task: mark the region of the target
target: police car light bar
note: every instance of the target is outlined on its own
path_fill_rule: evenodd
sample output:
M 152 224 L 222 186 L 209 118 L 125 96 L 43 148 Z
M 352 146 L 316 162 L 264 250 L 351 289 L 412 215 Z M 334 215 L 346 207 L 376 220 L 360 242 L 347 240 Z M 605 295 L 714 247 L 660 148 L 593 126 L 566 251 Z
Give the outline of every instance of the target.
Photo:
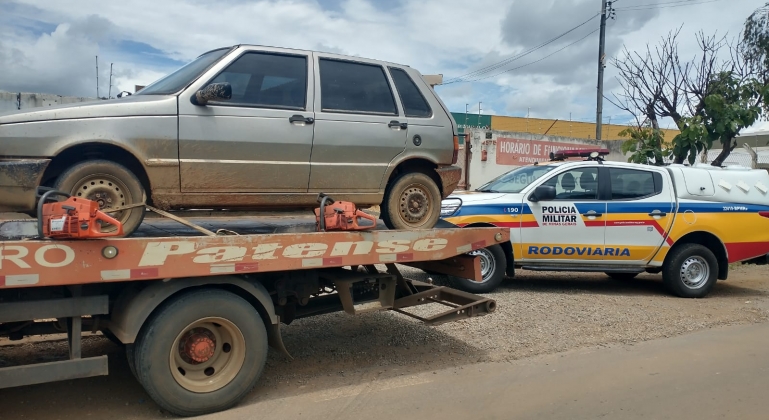
M 551 153 L 551 160 L 563 160 L 576 157 L 591 158 L 595 159 L 601 156 L 607 155 L 611 152 L 607 149 L 603 148 L 604 149 L 585 149 L 563 150 L 553 153 Z

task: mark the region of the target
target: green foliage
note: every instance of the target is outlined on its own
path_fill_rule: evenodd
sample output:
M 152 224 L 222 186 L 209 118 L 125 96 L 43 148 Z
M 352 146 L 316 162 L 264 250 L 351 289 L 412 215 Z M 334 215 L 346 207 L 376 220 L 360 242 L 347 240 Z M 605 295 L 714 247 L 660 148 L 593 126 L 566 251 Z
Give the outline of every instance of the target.
M 620 137 L 629 137 L 622 144 L 622 153 L 626 155 L 630 154 L 628 158 L 628 162 L 632 163 L 662 165 L 665 157 L 670 155 L 670 150 L 663 147 L 664 143 L 664 134 L 661 130 L 648 126 L 627 128 L 619 133 Z
M 723 145 L 729 145 L 731 151 L 733 139 L 739 135 L 740 131 L 757 121 L 761 113 L 761 109 L 769 94 L 769 86 L 763 84 L 753 78 L 747 80 L 740 78 L 732 72 L 721 72 L 714 75 L 709 83 L 708 90 L 709 94 L 703 99 L 699 112 L 695 115 L 681 118 L 678 122 L 680 133 L 673 140 L 673 148 L 672 152 L 676 162 L 681 163 L 686 160 L 691 164 L 695 162 L 697 155 L 704 150 L 712 149 L 713 142 L 718 141 Z M 712 163 L 719 166 L 727 154 Z
M 769 69 L 769 2 L 762 7 L 756 9 L 746 20 L 742 36 L 742 41 L 745 57 L 750 65 L 761 74 L 762 72 L 765 78 Z

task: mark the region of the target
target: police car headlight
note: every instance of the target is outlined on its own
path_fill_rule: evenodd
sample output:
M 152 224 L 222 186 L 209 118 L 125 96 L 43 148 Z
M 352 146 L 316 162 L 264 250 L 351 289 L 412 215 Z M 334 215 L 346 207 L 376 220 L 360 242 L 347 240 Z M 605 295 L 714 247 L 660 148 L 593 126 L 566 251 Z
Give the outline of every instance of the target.
M 448 198 L 450 199 L 443 200 L 441 204 L 441 208 L 440 215 L 442 217 L 446 217 L 454 215 L 458 211 L 462 204 L 461 200 L 457 198 Z

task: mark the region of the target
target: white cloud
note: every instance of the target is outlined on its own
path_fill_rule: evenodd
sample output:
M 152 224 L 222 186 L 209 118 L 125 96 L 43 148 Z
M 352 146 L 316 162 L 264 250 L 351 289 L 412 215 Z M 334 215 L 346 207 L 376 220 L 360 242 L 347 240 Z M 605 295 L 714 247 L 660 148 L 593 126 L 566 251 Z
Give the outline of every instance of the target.
M 0 89 L 91 96 L 95 95 L 94 56 L 99 54 L 103 69 L 115 62 L 114 91 L 133 90 L 133 84 L 148 84 L 178 65 L 168 59 L 186 61 L 210 49 L 240 43 L 247 43 L 329 51 L 405 63 L 427 74 L 442 73 L 448 80 L 540 44 L 597 13 L 599 0 L 420 0 L 342 0 L 330 10 L 316 0 L 243 1 L 135 0 L 128 2 L 92 0 L 3 0 L 0 7 L 0 40 Z M 466 104 L 484 103 L 484 109 L 504 114 L 524 115 L 530 107 L 532 116 L 559 118 L 589 119 L 594 114 L 597 58 L 597 33 L 545 60 L 481 83 L 446 85 L 437 89 L 452 110 L 463 112 Z M 631 49 L 645 48 L 647 41 L 653 44 L 669 30 L 685 24 L 681 34 L 682 56 L 695 54 L 694 33 L 699 30 L 737 33 L 746 17 L 759 4 L 750 0 L 724 0 L 710 3 L 642 11 L 617 11 L 617 21 L 611 21 L 607 30 L 607 53 L 611 58 L 625 45 Z M 510 67 L 526 64 L 563 47 L 598 27 L 598 18 L 543 49 L 513 63 Z M 653 3 L 659 0 L 621 0 L 616 7 Z M 606 89 L 617 87 L 611 65 L 606 72 Z M 108 70 L 102 70 L 100 87 L 106 94 Z M 620 112 L 605 102 L 605 115 L 613 117 Z M 157 53 L 166 59 L 156 61 L 150 54 Z M 141 48 L 154 48 L 149 54 Z

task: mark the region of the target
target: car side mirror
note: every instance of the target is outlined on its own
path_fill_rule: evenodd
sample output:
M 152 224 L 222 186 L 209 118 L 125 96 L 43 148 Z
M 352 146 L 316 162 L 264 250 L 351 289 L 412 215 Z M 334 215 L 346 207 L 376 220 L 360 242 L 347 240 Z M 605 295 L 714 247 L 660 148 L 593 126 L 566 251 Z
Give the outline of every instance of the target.
M 230 83 L 225 82 L 223 83 L 213 83 L 204 87 L 195 93 L 191 98 L 191 102 L 195 105 L 199 105 L 201 106 L 205 105 L 210 101 L 224 101 L 232 99 L 232 88 Z
M 541 185 L 536 187 L 533 193 L 529 196 L 529 200 L 533 202 L 552 200 L 556 198 L 556 191 L 555 187 L 547 185 Z

